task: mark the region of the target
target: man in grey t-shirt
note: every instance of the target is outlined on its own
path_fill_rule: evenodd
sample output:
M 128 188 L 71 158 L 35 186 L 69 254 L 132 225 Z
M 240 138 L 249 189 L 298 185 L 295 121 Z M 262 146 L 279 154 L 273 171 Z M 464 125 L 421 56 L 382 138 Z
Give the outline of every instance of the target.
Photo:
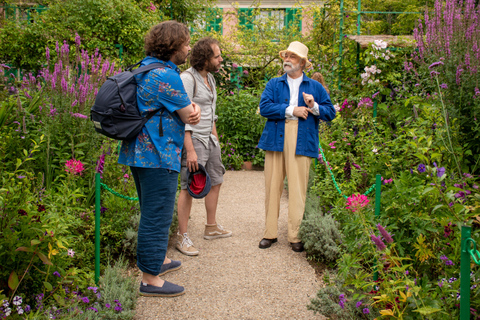
M 215 111 L 217 98 L 215 80 L 211 73 L 219 70 L 223 61 L 218 41 L 207 37 L 199 40 L 192 49 L 190 60 L 191 67 L 181 74 L 185 89 L 191 101 L 196 103 L 201 108 L 201 118 L 200 123 L 194 126 L 185 125 L 185 138 L 182 156 L 181 181 L 181 189 L 178 201 L 178 216 L 179 230 L 177 234 L 176 248 L 185 255 L 198 255 L 198 251 L 194 246 L 187 232 L 189 218 L 192 205 L 192 198 L 187 190 L 187 169 L 191 172 L 197 171 L 199 162 L 204 166 L 211 180 L 211 188 L 205 199 L 205 206 L 207 214 L 207 222 L 205 226 L 204 238 L 208 240 L 217 238 L 230 237 L 232 232 L 223 228 L 216 220 L 216 212 L 220 188 L 225 170 L 221 160 L 221 152 L 215 124 L 216 118 Z

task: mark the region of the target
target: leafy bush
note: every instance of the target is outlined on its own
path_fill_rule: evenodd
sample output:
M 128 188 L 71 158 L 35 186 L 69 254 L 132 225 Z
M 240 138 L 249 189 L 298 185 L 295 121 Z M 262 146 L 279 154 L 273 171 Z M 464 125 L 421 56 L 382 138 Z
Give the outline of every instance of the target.
M 51 0 L 47 9 L 34 18 L 35 24 L 28 21 L 7 21 L 3 27 L 0 36 L 0 61 L 4 61 L 26 70 L 38 70 L 41 66 L 38 62 L 46 63 L 44 51 L 47 46 L 54 53 L 55 39 L 65 39 L 68 45 L 75 43 L 75 32 L 84 40 L 81 49 L 92 52 L 98 50 L 100 54 L 111 59 L 119 58 L 119 48 L 115 45 L 123 45 L 123 57 L 127 65 L 137 61 L 144 57 L 143 42 L 144 36 L 151 26 L 165 19 L 160 11 L 155 12 L 148 9 L 146 5 L 140 5 L 131 0 L 124 1 L 118 0 L 75 0 L 69 1 Z
M 255 90 L 241 90 L 233 94 L 219 94 L 219 98 L 217 101 L 217 116 L 218 114 L 217 128 L 222 146 L 222 159 L 225 165 L 237 169 L 241 162 L 246 161 L 251 161 L 255 164 L 263 164 L 264 155 L 257 147 L 265 123 L 265 119 L 261 117 L 258 111 L 260 98 L 260 93 Z
M 309 212 L 307 205 L 305 217 L 301 224 L 298 237 L 302 240 L 306 253 L 317 261 L 328 263 L 335 262 L 340 256 L 340 249 L 339 245 L 342 240 L 342 236 L 332 215 L 323 215 L 321 211 Z

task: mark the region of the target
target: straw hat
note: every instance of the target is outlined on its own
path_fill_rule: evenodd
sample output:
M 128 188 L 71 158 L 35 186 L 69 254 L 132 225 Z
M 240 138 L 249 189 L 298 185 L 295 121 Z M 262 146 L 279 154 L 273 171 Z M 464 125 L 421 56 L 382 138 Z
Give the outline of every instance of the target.
M 306 63 L 306 67 L 307 69 L 311 67 L 312 63 L 308 60 L 308 48 L 302 43 L 298 41 L 295 41 L 290 43 L 289 47 L 285 50 L 279 52 L 280 57 L 283 59 L 286 52 L 291 52 L 299 56 L 300 58 L 305 59 Z

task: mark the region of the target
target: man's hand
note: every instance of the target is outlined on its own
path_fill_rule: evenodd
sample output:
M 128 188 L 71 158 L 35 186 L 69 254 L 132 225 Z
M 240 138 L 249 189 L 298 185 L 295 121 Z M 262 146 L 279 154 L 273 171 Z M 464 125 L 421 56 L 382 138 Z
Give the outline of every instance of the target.
M 198 163 L 197 161 L 198 159 L 197 155 L 194 148 L 193 150 L 189 151 L 187 151 L 187 155 L 186 159 L 187 163 L 187 167 L 190 172 L 196 172 L 198 169 Z
M 314 106 L 314 101 L 315 103 L 313 95 L 305 93 L 304 91 L 303 93 L 303 97 L 306 104 L 309 108 L 313 108 Z
M 198 124 L 200 120 L 201 116 L 200 108 L 193 102 L 192 101 L 193 111 L 189 116 L 188 121 L 189 119 L 189 124 L 194 125 Z
M 309 113 L 313 113 L 311 109 L 307 107 L 295 107 L 293 111 L 293 115 L 297 117 L 298 118 L 302 118 L 306 120 L 308 116 Z

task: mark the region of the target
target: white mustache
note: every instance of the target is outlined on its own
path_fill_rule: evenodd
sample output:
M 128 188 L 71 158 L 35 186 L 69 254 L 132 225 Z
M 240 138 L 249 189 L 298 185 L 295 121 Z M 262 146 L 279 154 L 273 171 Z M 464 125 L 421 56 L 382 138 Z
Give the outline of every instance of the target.
M 284 62 L 283 64 L 284 68 L 286 66 L 291 66 L 289 67 L 293 68 L 293 64 L 290 62 Z

